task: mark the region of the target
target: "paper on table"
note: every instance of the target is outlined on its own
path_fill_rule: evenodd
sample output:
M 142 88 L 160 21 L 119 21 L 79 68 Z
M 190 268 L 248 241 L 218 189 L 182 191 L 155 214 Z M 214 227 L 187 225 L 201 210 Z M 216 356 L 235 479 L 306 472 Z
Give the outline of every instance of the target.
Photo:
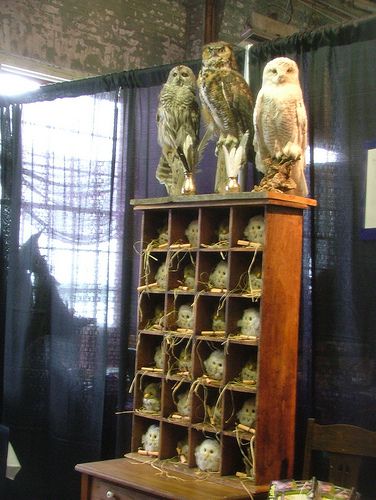
M 10 442 L 8 444 L 7 462 L 6 475 L 7 478 L 12 480 L 14 479 L 21 468 L 21 466 Z

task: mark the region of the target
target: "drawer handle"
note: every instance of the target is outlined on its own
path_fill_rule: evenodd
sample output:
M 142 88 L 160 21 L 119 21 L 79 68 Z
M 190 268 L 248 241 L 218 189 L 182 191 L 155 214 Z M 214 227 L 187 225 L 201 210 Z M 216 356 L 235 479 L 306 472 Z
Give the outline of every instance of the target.
M 110 499 L 114 499 L 115 498 L 115 494 L 110 490 L 109 489 L 106 493 L 106 498 Z

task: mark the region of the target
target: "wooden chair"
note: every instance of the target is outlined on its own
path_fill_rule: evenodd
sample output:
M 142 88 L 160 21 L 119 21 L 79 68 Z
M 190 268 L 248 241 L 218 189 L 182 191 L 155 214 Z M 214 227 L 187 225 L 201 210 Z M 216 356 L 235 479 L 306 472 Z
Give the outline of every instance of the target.
M 359 488 L 359 475 L 362 457 L 376 457 L 376 433 L 356 426 L 343 424 L 323 425 L 317 424 L 314 419 L 309 418 L 308 421 L 303 468 L 303 478 L 311 478 L 315 473 L 312 457 L 314 452 L 324 452 L 328 459 L 329 467 L 327 479 L 316 476 L 319 479 L 326 480 L 333 484 L 347 488 Z

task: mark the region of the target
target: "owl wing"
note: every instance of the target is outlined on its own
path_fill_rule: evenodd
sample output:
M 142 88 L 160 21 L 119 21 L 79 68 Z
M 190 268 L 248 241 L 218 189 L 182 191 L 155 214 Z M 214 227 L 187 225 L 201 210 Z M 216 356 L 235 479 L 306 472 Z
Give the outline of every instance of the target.
M 265 107 L 264 92 L 262 88 L 261 88 L 257 96 L 253 115 L 254 135 L 253 144 L 256 155 L 255 158 L 255 164 L 258 171 L 265 172 L 265 167 L 263 161 L 265 158 L 269 156 L 268 148 L 267 148 L 263 131 L 264 121 L 264 105 Z

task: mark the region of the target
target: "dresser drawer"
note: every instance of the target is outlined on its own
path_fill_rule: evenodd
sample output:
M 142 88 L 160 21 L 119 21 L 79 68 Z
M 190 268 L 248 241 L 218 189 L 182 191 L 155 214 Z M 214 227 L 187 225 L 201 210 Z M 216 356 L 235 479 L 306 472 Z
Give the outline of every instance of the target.
M 96 478 L 92 478 L 89 499 L 92 500 L 159 500 L 162 498 L 159 496 L 154 496 L 149 493 L 145 493 L 131 489 L 133 488 L 119 486 L 104 480 Z

